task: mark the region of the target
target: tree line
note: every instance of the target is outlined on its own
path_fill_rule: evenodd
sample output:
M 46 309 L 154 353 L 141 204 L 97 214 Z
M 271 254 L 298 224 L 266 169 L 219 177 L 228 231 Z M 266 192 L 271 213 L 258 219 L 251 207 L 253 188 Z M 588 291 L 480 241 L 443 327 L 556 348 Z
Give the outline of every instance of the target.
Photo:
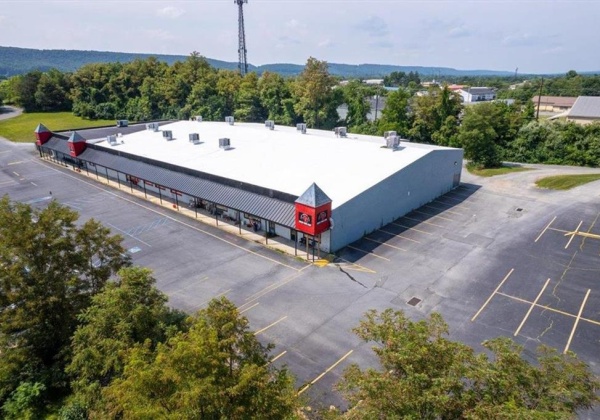
M 330 73 L 326 62 L 310 57 L 301 74 L 296 77 L 285 78 L 276 73 L 265 72 L 259 77 L 254 71 L 242 77 L 236 71 L 213 68 L 199 53 L 193 53 L 185 60 L 169 65 L 154 58 L 126 63 L 88 64 L 71 73 L 57 71 L 32 72 L 0 82 L 0 97 L 24 107 L 26 111 L 70 111 L 86 119 L 128 119 L 134 121 L 165 119 L 186 119 L 199 114 L 206 120 L 222 121 L 226 116 L 233 115 L 238 121 L 261 122 L 269 118 L 278 124 L 291 125 L 302 122 L 313 128 L 331 129 L 337 126 L 346 126 L 350 132 L 377 135 L 392 131 L 412 141 L 464 148 L 466 158 L 478 166 L 496 166 L 507 160 L 529 163 L 546 163 L 600 166 L 600 150 L 597 123 L 584 127 L 562 122 L 535 121 L 534 108 L 530 98 L 540 90 L 534 79 L 512 89 L 500 90 L 499 96 L 515 100 L 510 105 L 504 100 L 464 107 L 458 94 L 444 85 L 422 89 L 418 72 L 393 72 L 384 80 L 399 87 L 394 91 L 353 80 L 343 86 Z M 543 94 L 600 94 L 600 76 L 582 76 L 571 70 L 564 76 L 545 81 Z M 372 98 L 385 98 L 385 106 L 377 120 L 368 119 Z M 347 105 L 348 115 L 342 121 L 336 109 L 343 104 Z
M 354 331 L 361 339 L 372 344 L 381 367 L 366 369 L 352 364 L 336 387 L 351 405 L 347 411 L 317 407 L 307 412 L 307 402 L 299 394 L 293 373 L 284 367 L 275 367 L 269 359 L 273 345 L 260 343 L 234 304 L 225 298 L 214 299 L 203 309 L 189 315 L 168 306 L 168 297 L 158 290 L 150 270 L 133 266 L 122 244 L 122 238 L 92 219 L 78 225 L 78 213 L 53 201 L 41 210 L 3 197 L 0 201 L 0 355 L 0 415 L 6 419 L 56 418 L 61 420 L 162 418 L 175 419 L 281 419 L 320 418 L 331 419 L 412 418 L 566 418 L 597 403 L 600 383 L 588 367 L 572 353 L 564 355 L 542 345 L 534 365 L 522 359 L 523 348 L 502 337 L 483 343 L 488 353 L 479 355 L 469 346 L 448 339 L 448 327 L 437 313 L 421 321 L 411 321 L 400 311 L 368 312 Z

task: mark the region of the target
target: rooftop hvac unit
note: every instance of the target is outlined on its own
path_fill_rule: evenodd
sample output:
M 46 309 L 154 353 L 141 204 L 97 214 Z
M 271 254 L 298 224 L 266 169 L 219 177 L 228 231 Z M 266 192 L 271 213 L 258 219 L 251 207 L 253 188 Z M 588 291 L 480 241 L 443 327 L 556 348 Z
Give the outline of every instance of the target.
M 200 122 L 204 121 L 203 120 L 201 115 L 196 116 L 194 117 L 195 121 Z
M 303 134 L 306 134 L 307 128 L 305 123 L 301 123 L 297 124 L 297 131 L 299 131 Z
M 265 127 L 271 129 L 269 130 L 273 130 L 275 125 L 274 121 L 272 120 L 266 120 L 265 123 Z
M 146 128 L 147 130 L 151 130 L 155 132 L 157 132 L 159 129 L 159 123 L 155 122 L 154 123 L 150 123 L 146 124 Z
M 398 135 L 396 131 L 385 131 L 384 134 L 384 138 L 388 139 L 386 138 L 390 137 Z
M 388 136 L 386 139 L 386 147 L 391 149 L 395 149 L 399 147 L 400 143 L 400 137 L 396 135 L 392 135 L 394 136 Z
M 119 127 L 127 127 L 128 125 L 128 120 L 117 120 L 116 122 L 116 126 Z
M 163 133 L 163 137 L 167 140 L 172 140 L 173 138 L 172 131 L 170 130 L 166 130 L 161 133 Z
M 230 139 L 228 138 L 220 138 L 219 141 L 219 147 L 225 150 L 227 150 L 231 148 L 230 141 Z
M 337 127 L 334 129 L 336 137 L 346 137 L 347 135 L 347 128 L 345 127 Z
M 192 142 L 199 141 L 199 134 L 197 133 L 190 133 L 189 136 L 189 142 Z
M 226 116 L 225 118 L 225 122 L 226 122 L 230 125 L 234 125 L 234 117 L 232 116 Z
M 115 135 L 110 135 L 108 136 L 107 137 L 107 141 L 110 145 L 114 145 L 113 146 L 117 144 L 117 139 Z

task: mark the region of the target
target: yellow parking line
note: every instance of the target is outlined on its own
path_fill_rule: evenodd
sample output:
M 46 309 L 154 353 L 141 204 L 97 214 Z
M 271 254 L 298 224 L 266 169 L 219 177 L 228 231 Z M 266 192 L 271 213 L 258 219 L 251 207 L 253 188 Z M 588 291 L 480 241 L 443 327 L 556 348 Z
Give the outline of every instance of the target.
M 577 234 L 578 236 L 579 230 L 580 228 L 583 223 L 581 220 L 575 231 L 565 234 L 565 236 L 570 235 L 571 235 L 571 237 L 566 245 L 564 249 L 567 249 L 571 243 L 573 239 Z
M 533 309 L 537 304 L 538 301 L 542 295 L 551 279 L 549 277 L 546 282 L 534 301 L 532 303 L 530 307 L 518 328 L 517 329 L 514 334 L 514 336 L 517 336 L 522 328 Z
M 269 325 L 255 332 L 254 333 L 255 336 L 263 332 L 279 323 L 287 318 L 289 316 L 285 316 L 283 317 Z
M 430 217 L 434 217 L 439 218 L 450 221 L 456 221 L 450 218 L 444 217 L 445 216 L 434 215 L 424 212 L 418 210 L 414 210 L 415 213 L 417 213 L 429 216 Z
M 585 305 L 591 291 L 591 289 L 588 289 L 580 308 L 574 324 L 573 328 L 571 332 L 565 348 L 562 354 L 566 354 L 568 351 L 573 337 L 582 314 Z
M 399 250 L 406 252 L 407 250 L 387 243 L 379 241 L 369 238 L 365 237 L 364 239 L 380 244 L 386 246 Z
M 557 309 L 545 305 L 535 304 L 536 307 L 563 315 L 575 318 L 576 315 Z M 500 292 L 496 294 L 502 296 L 524 303 L 531 304 L 531 302 L 525 299 L 520 298 Z M 589 318 L 581 317 L 581 320 L 592 324 L 600 326 L 600 322 Z
M 246 304 L 250 303 L 252 301 L 256 300 L 270 292 L 275 290 L 281 287 L 299 277 L 301 273 L 305 268 L 310 267 L 308 264 L 307 266 L 286 278 L 278 282 L 272 284 L 253 294 L 245 299 L 247 301 Z
M 436 224 L 431 222 L 425 221 L 420 220 L 416 219 L 406 216 L 403 217 L 403 218 L 421 223 L 427 224 L 438 227 L 443 228 L 443 226 L 441 225 Z
M 482 306 L 472 318 L 471 321 L 472 323 L 482 311 L 488 304 L 496 293 L 497 293 L 500 288 L 504 283 L 511 275 L 514 271 L 514 268 L 512 268 L 499 284 L 494 291 L 485 302 Z
M 261 303 L 257 302 L 251 306 L 248 307 L 240 311 L 239 314 L 242 314 L 246 312 L 251 309 L 252 309 L 260 304 Z
M 390 260 L 384 257 L 378 255 L 372 252 L 363 250 L 349 245 L 347 247 L 351 249 L 358 250 L 356 251 L 362 252 L 366 254 L 371 255 L 377 258 L 384 259 L 382 260 L 390 261 Z
M 283 351 L 283 352 L 271 359 L 269 363 L 273 363 L 274 362 L 283 356 L 287 353 L 287 351 Z
M 403 234 L 398 234 L 382 229 L 377 229 L 377 230 L 393 236 L 396 237 L 402 238 L 416 243 L 421 243 L 420 241 L 401 235 Z
M 298 391 L 298 395 L 302 394 L 305 391 L 311 386 L 313 385 L 324 376 L 338 365 L 349 356 L 352 354 L 353 350 L 351 350 L 348 352 L 332 365 L 326 370 L 318 376 L 312 381 L 308 384 L 307 384 Z
M 415 227 L 410 227 L 400 224 L 394 222 L 390 223 L 390 224 L 398 226 L 409 230 L 413 230 L 424 234 L 431 235 L 433 234 L 430 232 L 429 232 L 414 228 Z
M 441 210 L 444 212 L 446 212 L 458 215 L 462 215 L 463 214 L 452 210 L 442 208 L 433 206 L 431 204 L 427 204 L 423 206 L 432 208 L 436 210 Z
M 546 231 L 546 230 L 550 228 L 551 224 L 556 220 L 557 216 L 554 216 L 554 217 L 542 231 L 535 240 L 534 243 L 537 242 Z
M 343 268 L 356 271 L 365 272 L 371 274 L 376 274 L 376 271 L 370 269 L 361 265 L 354 263 L 348 261 L 340 257 L 336 258 L 350 265 Z M 340 267 L 339 263 L 333 263 L 337 266 Z

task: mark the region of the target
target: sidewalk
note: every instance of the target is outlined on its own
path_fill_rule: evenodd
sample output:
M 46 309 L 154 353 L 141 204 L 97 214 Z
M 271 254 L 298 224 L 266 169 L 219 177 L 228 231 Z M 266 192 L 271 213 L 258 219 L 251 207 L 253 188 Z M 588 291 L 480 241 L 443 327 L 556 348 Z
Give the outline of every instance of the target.
M 297 250 L 293 241 L 280 237 L 270 238 L 266 238 L 263 232 L 255 232 L 243 226 L 235 225 L 228 221 L 223 220 L 209 214 L 204 210 L 197 209 L 197 212 L 180 203 L 179 206 L 167 199 L 163 199 L 161 204 L 161 198 L 148 193 L 146 197 L 143 192 L 122 183 L 119 184 L 116 180 L 108 180 L 101 176 L 98 179 L 94 173 L 87 174 L 85 170 L 78 171 L 72 170 L 83 176 L 142 199 L 168 210 L 175 212 L 243 238 L 249 241 L 255 242 L 274 250 L 315 264 L 319 266 L 327 265 L 334 257 L 321 251 L 319 255 L 316 249 L 313 262 L 313 249 L 309 248 L 307 257 L 307 250 L 299 244 Z M 54 162 L 44 159 L 50 163 Z

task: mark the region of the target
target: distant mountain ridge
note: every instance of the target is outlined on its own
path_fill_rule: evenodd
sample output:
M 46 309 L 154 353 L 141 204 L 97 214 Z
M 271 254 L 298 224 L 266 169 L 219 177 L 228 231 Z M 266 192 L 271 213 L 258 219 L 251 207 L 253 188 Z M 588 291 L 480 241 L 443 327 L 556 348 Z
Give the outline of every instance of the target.
M 46 50 L 0 46 L 0 76 L 11 76 L 28 72 L 34 70 L 46 71 L 52 68 L 65 72 L 71 72 L 86 64 L 112 62 L 128 62 L 138 59 L 145 59 L 152 56 L 171 65 L 175 62 L 185 60 L 188 56 L 176 55 L 129 53 L 98 51 L 70 50 Z M 329 70 L 332 75 L 351 78 L 382 78 L 393 71 L 416 72 L 423 76 L 511 76 L 513 72 L 488 70 L 458 70 L 453 68 L 441 67 L 411 66 L 368 64 L 355 65 L 334 63 L 329 63 Z M 275 72 L 285 76 L 291 76 L 299 74 L 303 69 L 303 65 L 283 63 L 277 63 L 258 66 L 249 65 L 249 70 L 261 73 L 266 71 Z M 237 63 L 206 58 L 208 62 L 215 68 L 230 69 L 237 69 Z

